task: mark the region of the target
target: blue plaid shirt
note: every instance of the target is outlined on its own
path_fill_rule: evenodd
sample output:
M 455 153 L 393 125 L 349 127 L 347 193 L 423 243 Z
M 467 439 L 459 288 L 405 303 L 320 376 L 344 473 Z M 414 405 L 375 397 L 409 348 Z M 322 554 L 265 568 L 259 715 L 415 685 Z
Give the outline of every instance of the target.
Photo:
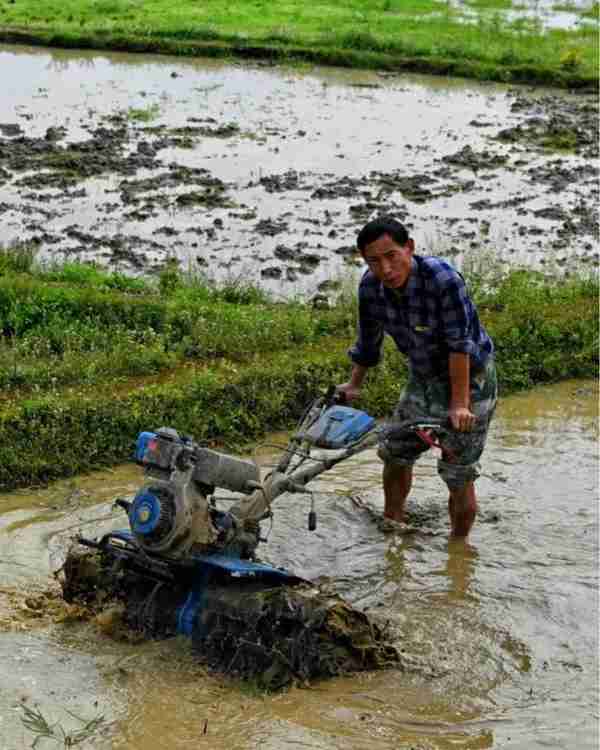
M 480 370 L 493 352 L 493 343 L 479 320 L 477 311 L 468 294 L 463 277 L 449 264 L 440 258 L 413 256 L 411 272 L 402 290 L 388 289 L 367 269 L 359 284 L 359 321 L 357 342 L 349 351 L 350 360 L 367 368 L 379 363 L 384 332 L 391 336 L 399 350 L 409 357 L 411 373 L 419 377 L 447 375 L 450 352 L 469 353 L 472 371 Z

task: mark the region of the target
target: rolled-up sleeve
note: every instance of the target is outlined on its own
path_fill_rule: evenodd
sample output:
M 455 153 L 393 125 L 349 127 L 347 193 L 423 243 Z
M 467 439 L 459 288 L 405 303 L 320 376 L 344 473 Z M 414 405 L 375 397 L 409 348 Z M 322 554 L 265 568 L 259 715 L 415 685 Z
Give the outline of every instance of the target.
M 451 268 L 437 275 L 436 281 L 439 285 L 440 291 L 442 327 L 445 341 L 449 351 L 474 355 L 478 354 L 479 348 L 474 341 L 472 326 L 474 311 L 473 305 L 468 294 L 465 282 L 461 275 Z
M 354 363 L 366 367 L 372 367 L 378 364 L 380 360 L 384 330 L 382 322 L 373 314 L 373 302 L 370 298 L 369 291 L 361 287 L 359 291 L 359 313 L 357 337 L 355 344 L 348 351 L 349 358 Z

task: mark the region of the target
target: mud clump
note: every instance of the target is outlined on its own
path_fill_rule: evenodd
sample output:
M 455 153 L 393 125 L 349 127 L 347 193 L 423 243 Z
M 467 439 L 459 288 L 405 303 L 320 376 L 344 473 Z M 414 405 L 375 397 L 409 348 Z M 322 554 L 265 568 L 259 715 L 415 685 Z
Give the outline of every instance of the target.
M 264 187 L 267 192 L 272 193 L 279 193 L 291 190 L 301 189 L 301 175 L 297 172 L 293 170 L 290 170 L 280 175 L 272 175 L 260 177 L 259 184 Z
M 314 680 L 360 671 L 400 666 L 398 651 L 388 643 L 384 630 L 370 620 L 367 615 L 354 609 L 338 597 L 325 595 L 317 589 L 307 586 L 294 587 L 283 586 L 254 592 L 224 588 L 210 597 L 201 617 L 201 627 L 194 633 L 193 648 L 209 666 L 244 679 L 253 679 L 263 689 L 278 690 L 292 683 L 304 684 Z
M 170 129 L 169 133 L 176 135 L 209 137 L 214 138 L 229 138 L 239 134 L 240 130 L 239 126 L 234 123 L 226 123 L 226 124 L 211 126 L 212 125 L 196 126 L 186 126 Z M 210 119 L 210 122 L 216 123 L 216 120 Z
M 69 552 L 61 573 L 64 599 L 72 606 L 80 606 L 90 613 L 101 630 L 108 636 L 127 639 L 175 637 L 180 632 L 181 620 L 189 602 L 191 590 L 201 597 L 202 605 L 188 623 L 194 653 L 202 662 L 215 670 L 240 679 L 251 680 L 263 690 L 277 690 L 291 684 L 306 684 L 310 681 L 353 672 L 401 666 L 399 652 L 392 644 L 386 629 L 336 596 L 299 580 L 297 585 L 275 585 L 250 580 L 246 583 L 220 575 L 203 581 L 200 592 L 193 579 L 185 581 L 179 578 L 161 581 L 122 566 L 94 551 L 80 552 L 74 549 Z
M 368 200 L 361 204 L 352 204 L 348 209 L 351 216 L 354 221 L 361 224 L 369 220 L 372 215 L 391 215 L 401 221 L 408 217 L 408 212 L 404 206 L 391 202 L 384 202 Z
M 524 122 L 512 127 L 501 130 L 495 138 L 500 141 L 513 143 L 520 142 L 548 151 L 569 151 L 591 159 L 600 157 L 600 150 L 597 134 L 597 126 L 599 111 L 597 99 L 589 96 L 568 100 L 563 97 L 549 94 L 541 97 L 530 97 L 519 94 L 511 106 L 512 111 L 524 113 L 530 110 L 531 114 Z
M 471 146 L 467 145 L 456 153 L 442 157 L 442 161 L 465 169 L 469 169 L 475 172 L 485 169 L 491 170 L 504 165 L 508 160 L 508 155 L 490 153 L 486 150 L 479 152 L 474 151 Z
M 219 188 L 212 188 L 210 187 L 203 191 L 194 191 L 178 195 L 175 202 L 179 206 L 184 207 L 200 205 L 210 209 L 220 207 L 233 207 L 234 204 L 227 198 L 223 189 Z
M 549 191 L 553 193 L 562 192 L 568 188 L 573 184 L 583 184 L 590 182 L 597 191 L 596 184 L 600 169 L 592 164 L 587 164 L 571 166 L 561 159 L 556 159 L 547 164 L 530 168 L 527 173 L 532 182 L 538 184 L 544 184 L 548 185 Z
M 152 169 L 157 167 L 154 158 L 138 153 L 126 153 L 129 136 L 128 128 L 124 126 L 108 128 L 102 126 L 94 130 L 88 140 L 62 145 L 58 142 L 63 138 L 62 128 L 48 129 L 44 138 L 33 138 L 24 136 L 8 139 L 0 137 L 0 166 L 14 172 L 32 171 L 36 173 L 18 180 L 17 185 L 39 189 L 43 187 L 70 187 L 87 178 L 110 174 L 134 175 L 139 169 Z
M 311 198 L 316 199 L 325 199 L 348 198 L 355 199 L 362 196 L 368 197 L 370 193 L 364 190 L 364 181 L 348 177 L 344 177 L 339 180 L 327 183 L 319 187 L 312 192 Z
M 269 279 L 279 279 L 283 276 L 283 271 L 280 267 L 276 266 L 270 266 L 261 270 L 261 277 Z
M 269 218 L 269 219 L 260 220 L 255 226 L 254 229 L 257 233 L 268 236 L 274 236 L 287 230 L 288 224 L 284 222 L 279 222 Z
M 297 270 L 303 273 L 310 273 L 320 264 L 321 260 L 320 256 L 316 254 L 303 252 L 308 245 L 307 242 L 301 241 L 293 247 L 288 247 L 282 244 L 277 245 L 274 251 L 274 256 L 280 260 L 287 261 L 291 261 L 299 264 Z
M 392 173 L 384 173 L 372 172 L 371 175 L 379 189 L 378 197 L 380 198 L 394 191 L 399 191 L 405 199 L 415 203 L 424 203 L 436 197 L 434 194 L 426 185 L 431 185 L 437 182 L 436 178 L 424 174 L 410 175 L 404 175 L 398 172 Z
M 7 124 L 0 124 L 0 133 L 4 136 L 12 137 L 22 135 L 23 131 L 21 127 L 18 123 L 9 123 Z
M 560 217 L 564 222 L 557 232 L 559 240 L 559 246 L 561 240 L 569 239 L 575 236 L 591 235 L 596 241 L 600 239 L 600 224 L 597 211 L 582 202 L 571 209 L 565 217 L 562 213 Z
M 227 185 L 218 178 L 212 176 L 208 170 L 201 168 L 191 168 L 175 164 L 171 164 L 166 172 L 162 172 L 152 177 L 133 180 L 124 180 L 120 182 L 119 187 L 122 203 L 135 206 L 145 199 L 150 203 L 154 202 L 168 205 L 170 201 L 168 196 L 153 196 L 149 198 L 144 198 L 144 193 L 155 193 L 161 190 L 167 191 L 184 186 L 202 187 L 202 191 L 191 191 L 208 195 L 210 192 L 220 205 L 232 205 L 226 195 Z

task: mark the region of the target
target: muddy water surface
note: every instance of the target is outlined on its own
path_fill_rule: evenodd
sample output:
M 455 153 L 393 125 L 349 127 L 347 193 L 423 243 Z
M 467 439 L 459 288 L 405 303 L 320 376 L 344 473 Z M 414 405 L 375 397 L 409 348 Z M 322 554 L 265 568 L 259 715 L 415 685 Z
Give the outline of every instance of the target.
M 568 382 L 502 400 L 479 482 L 481 513 L 469 544 L 448 542 L 444 495 L 432 456 L 419 463 L 406 534 L 383 534 L 377 523 L 381 513 L 380 465 L 373 453 L 361 454 L 313 483 L 320 525 L 314 534 L 306 531 L 307 497 L 282 496 L 263 557 L 337 590 L 354 604 L 390 621 L 404 654 L 404 669 L 349 677 L 266 697 L 208 674 L 192 660 L 186 639 L 157 643 L 125 644 L 109 637 L 106 623 L 80 621 L 56 599 L 50 571 L 59 565 L 70 537 L 81 529 L 89 535 L 123 524 L 122 511 L 111 510 L 111 498 L 134 492 L 140 471 L 131 465 L 36 491 L 21 491 L 0 497 L 0 733 L 3 750 L 28 748 L 33 736 L 21 725 L 22 705 L 35 706 L 70 732 L 78 725 L 72 714 L 88 719 L 101 714 L 106 719 L 89 747 L 149 750 L 197 747 L 232 750 L 305 748 L 350 750 L 518 748 L 524 750 L 598 747 L 598 391 L 595 383 Z
M 324 294 L 341 279 L 357 274 L 353 251 L 357 229 L 376 214 L 390 212 L 411 226 L 420 251 L 446 255 L 461 265 L 465 253 L 478 257 L 493 249 L 505 261 L 539 267 L 594 262 L 599 258 L 597 96 L 474 83 L 450 79 L 330 69 L 288 69 L 143 55 L 84 53 L 2 46 L 0 50 L 0 225 L 2 241 L 34 240 L 42 258 L 97 260 L 115 269 L 137 273 L 159 268 L 169 256 L 214 278 L 253 280 L 279 296 Z

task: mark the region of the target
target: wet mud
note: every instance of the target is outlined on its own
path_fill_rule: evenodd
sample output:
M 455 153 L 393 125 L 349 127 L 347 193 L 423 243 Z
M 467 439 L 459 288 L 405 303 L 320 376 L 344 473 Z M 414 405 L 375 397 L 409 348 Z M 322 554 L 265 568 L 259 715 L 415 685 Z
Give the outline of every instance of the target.
M 494 250 L 502 260 L 534 266 L 595 263 L 599 256 L 597 95 L 558 92 L 349 71 L 289 71 L 123 55 L 97 56 L 4 47 L 0 55 L 15 71 L 15 80 L 40 69 L 45 86 L 2 92 L 4 117 L 0 127 L 0 218 L 4 241 L 31 241 L 45 258 L 94 260 L 126 272 L 153 272 L 172 257 L 217 279 L 250 279 L 281 295 L 329 293 L 319 285 L 356 274 L 355 235 L 363 223 L 379 213 L 391 213 L 410 225 L 421 252 L 434 251 L 462 262 L 463 256 Z M 57 91 L 66 74 L 80 90 Z

